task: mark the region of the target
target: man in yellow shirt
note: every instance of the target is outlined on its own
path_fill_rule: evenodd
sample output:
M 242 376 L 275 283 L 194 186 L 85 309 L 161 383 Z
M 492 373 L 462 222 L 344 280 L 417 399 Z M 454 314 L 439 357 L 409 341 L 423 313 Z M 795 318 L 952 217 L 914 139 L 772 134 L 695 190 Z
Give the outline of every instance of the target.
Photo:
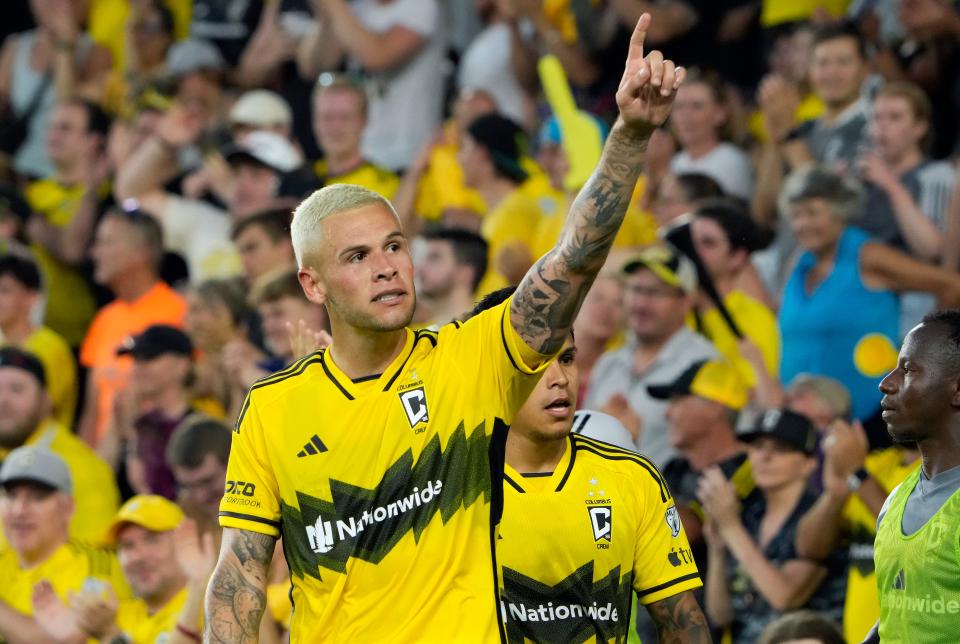
M 38 268 L 31 258 L 10 254 L 0 256 L 0 346 L 11 345 L 21 347 L 37 356 L 41 361 L 49 380 L 48 388 L 53 408 L 53 416 L 63 427 L 72 428 L 78 393 L 76 362 L 68 344 L 60 335 L 47 327 L 35 324 L 33 315 L 41 294 L 41 281 Z
M 488 208 L 481 227 L 481 234 L 488 243 L 488 269 L 477 290 L 480 296 L 518 282 L 533 263 L 536 232 L 542 218 L 542 212 L 535 200 L 520 189 L 529 176 L 521 163 L 527 148 L 526 136 L 520 127 L 509 119 L 496 114 L 480 116 L 469 125 L 461 143 L 458 159 L 463 169 L 466 184 L 480 193 Z
M 100 641 L 150 644 L 170 638 L 176 630 L 184 634 L 198 634 L 200 624 L 180 624 L 178 620 L 187 598 L 187 577 L 178 564 L 174 532 L 185 516 L 175 503 L 155 495 L 137 495 L 121 506 L 111 529 L 111 541 L 115 544 L 121 569 L 133 592 L 133 598 L 118 602 L 110 593 L 84 593 L 71 602 L 78 631 Z
M 10 450 L 26 445 L 42 446 L 52 451 L 65 461 L 71 475 L 77 510 L 70 523 L 70 535 L 72 539 L 98 543 L 104 538 L 119 504 L 119 494 L 112 470 L 94 451 L 60 424 L 50 417 L 50 401 L 46 388 L 46 378 L 43 366 L 37 357 L 14 347 L 0 348 L 0 459 L 7 457 Z
M 106 160 L 104 145 L 110 124 L 108 118 L 98 106 L 76 99 L 63 102 L 57 106 L 51 119 L 47 141 L 47 149 L 55 170 L 54 175 L 29 183 L 24 194 L 35 215 L 28 221 L 27 230 L 32 250 L 43 275 L 47 293 L 44 323 L 65 338 L 72 347 L 78 347 L 95 312 L 95 304 L 91 290 L 79 266 L 85 258 L 104 191 Z
M 366 93 L 362 87 L 344 77 L 322 74 L 313 95 L 313 130 L 325 158 L 315 162 L 314 168 L 317 175 L 325 185 L 344 183 L 360 185 L 390 198 L 396 193 L 399 183 L 398 176 L 389 170 L 376 165 L 363 158 L 360 147 L 362 135 L 368 123 L 368 106 Z
M 110 551 L 92 547 L 68 540 L 68 525 L 74 510 L 73 490 L 70 473 L 64 460 L 45 447 L 29 446 L 14 450 L 5 460 L 0 470 L 0 517 L 9 545 L 0 554 L 0 638 L 8 642 L 37 642 L 49 640 L 33 615 L 39 592 L 38 583 L 49 594 L 50 589 L 63 602 L 69 593 L 77 593 L 83 588 L 110 586 L 117 597 L 127 598 L 128 592 L 115 557 Z

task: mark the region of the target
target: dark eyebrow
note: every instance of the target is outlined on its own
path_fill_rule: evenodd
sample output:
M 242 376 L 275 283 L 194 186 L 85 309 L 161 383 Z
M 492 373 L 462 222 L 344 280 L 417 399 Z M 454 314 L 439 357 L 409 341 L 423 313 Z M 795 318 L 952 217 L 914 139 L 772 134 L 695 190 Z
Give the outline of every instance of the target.
M 369 246 L 363 245 L 355 245 L 345 249 L 339 253 L 338 257 L 343 258 L 348 257 L 353 254 L 357 252 L 369 252 Z

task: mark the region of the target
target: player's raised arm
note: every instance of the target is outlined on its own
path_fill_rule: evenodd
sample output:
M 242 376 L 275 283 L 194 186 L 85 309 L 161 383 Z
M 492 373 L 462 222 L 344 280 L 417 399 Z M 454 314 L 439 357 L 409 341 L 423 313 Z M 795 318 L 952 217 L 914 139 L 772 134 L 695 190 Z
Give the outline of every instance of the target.
M 227 643 L 232 644 L 257 642 L 261 618 L 266 605 L 266 592 L 268 572 L 273 554 L 276 537 L 236 528 L 225 528 L 223 532 L 220 558 L 208 584 L 205 612 L 204 642 L 211 644 Z
M 651 134 L 669 115 L 676 92 L 686 73 L 656 50 L 644 55 L 644 40 L 651 20 L 648 13 L 640 18 L 632 36 L 624 74 L 616 95 L 620 117 L 611 131 L 598 166 L 573 203 L 557 245 L 531 267 L 521 283 L 511 304 L 511 323 L 530 348 L 544 354 L 553 353 L 562 345 L 577 314 L 584 297 L 603 264 L 624 217 L 640 173 L 646 147 Z

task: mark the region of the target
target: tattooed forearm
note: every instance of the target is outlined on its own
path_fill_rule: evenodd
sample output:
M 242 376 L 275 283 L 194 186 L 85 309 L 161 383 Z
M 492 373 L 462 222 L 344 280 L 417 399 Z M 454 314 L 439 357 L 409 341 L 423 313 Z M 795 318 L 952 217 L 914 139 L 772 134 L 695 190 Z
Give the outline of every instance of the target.
M 603 265 L 625 215 L 637 180 L 650 132 L 635 132 L 618 123 L 612 131 L 597 169 L 574 201 L 557 245 L 531 268 L 518 288 L 511 307 L 511 320 L 514 327 L 529 346 L 542 353 L 552 353 L 562 345 L 594 278 Z
M 699 644 L 712 642 L 710 632 L 707 621 L 698 604 L 692 591 L 687 591 L 662 600 L 647 606 L 648 611 L 656 626 L 661 644 Z
M 206 601 L 206 617 L 204 641 L 211 643 L 240 643 L 257 642 L 260 620 L 266 604 L 265 591 L 268 571 L 274 548 L 275 538 L 247 531 L 228 528 L 224 530 L 220 558 L 208 585 Z

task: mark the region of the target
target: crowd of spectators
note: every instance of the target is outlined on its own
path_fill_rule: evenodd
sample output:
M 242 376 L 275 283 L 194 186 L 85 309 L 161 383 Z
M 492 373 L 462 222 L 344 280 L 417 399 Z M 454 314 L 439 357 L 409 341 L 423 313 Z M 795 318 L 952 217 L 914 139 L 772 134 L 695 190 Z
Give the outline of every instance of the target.
M 945 0 L 32 0 L 6 7 L 0 63 L 0 352 L 0 642 L 111 640 L 124 632 L 131 642 L 198 641 L 206 580 L 216 560 L 218 506 L 225 482 L 232 427 L 251 384 L 331 341 L 325 311 L 304 298 L 288 230 L 293 207 L 317 187 L 356 183 L 390 198 L 413 245 L 418 291 L 415 326 L 437 327 L 464 316 L 482 295 L 517 282 L 553 244 L 617 111 L 613 99 L 631 29 L 643 11 L 653 15 L 648 44 L 689 69 L 667 126 L 654 134 L 623 227 L 575 325 L 581 406 L 616 418 L 670 483 L 704 583 L 702 601 L 711 624 L 735 643 L 788 641 L 859 642 L 880 614 L 871 553 L 877 517 L 886 495 L 917 465 L 912 445 L 892 445 L 880 414 L 879 380 L 895 367 L 902 337 L 930 310 L 960 303 L 960 2 Z M 280 642 L 291 611 L 283 556 L 276 556 L 261 639 Z M 636 627 L 646 642 L 655 638 L 641 614 Z

